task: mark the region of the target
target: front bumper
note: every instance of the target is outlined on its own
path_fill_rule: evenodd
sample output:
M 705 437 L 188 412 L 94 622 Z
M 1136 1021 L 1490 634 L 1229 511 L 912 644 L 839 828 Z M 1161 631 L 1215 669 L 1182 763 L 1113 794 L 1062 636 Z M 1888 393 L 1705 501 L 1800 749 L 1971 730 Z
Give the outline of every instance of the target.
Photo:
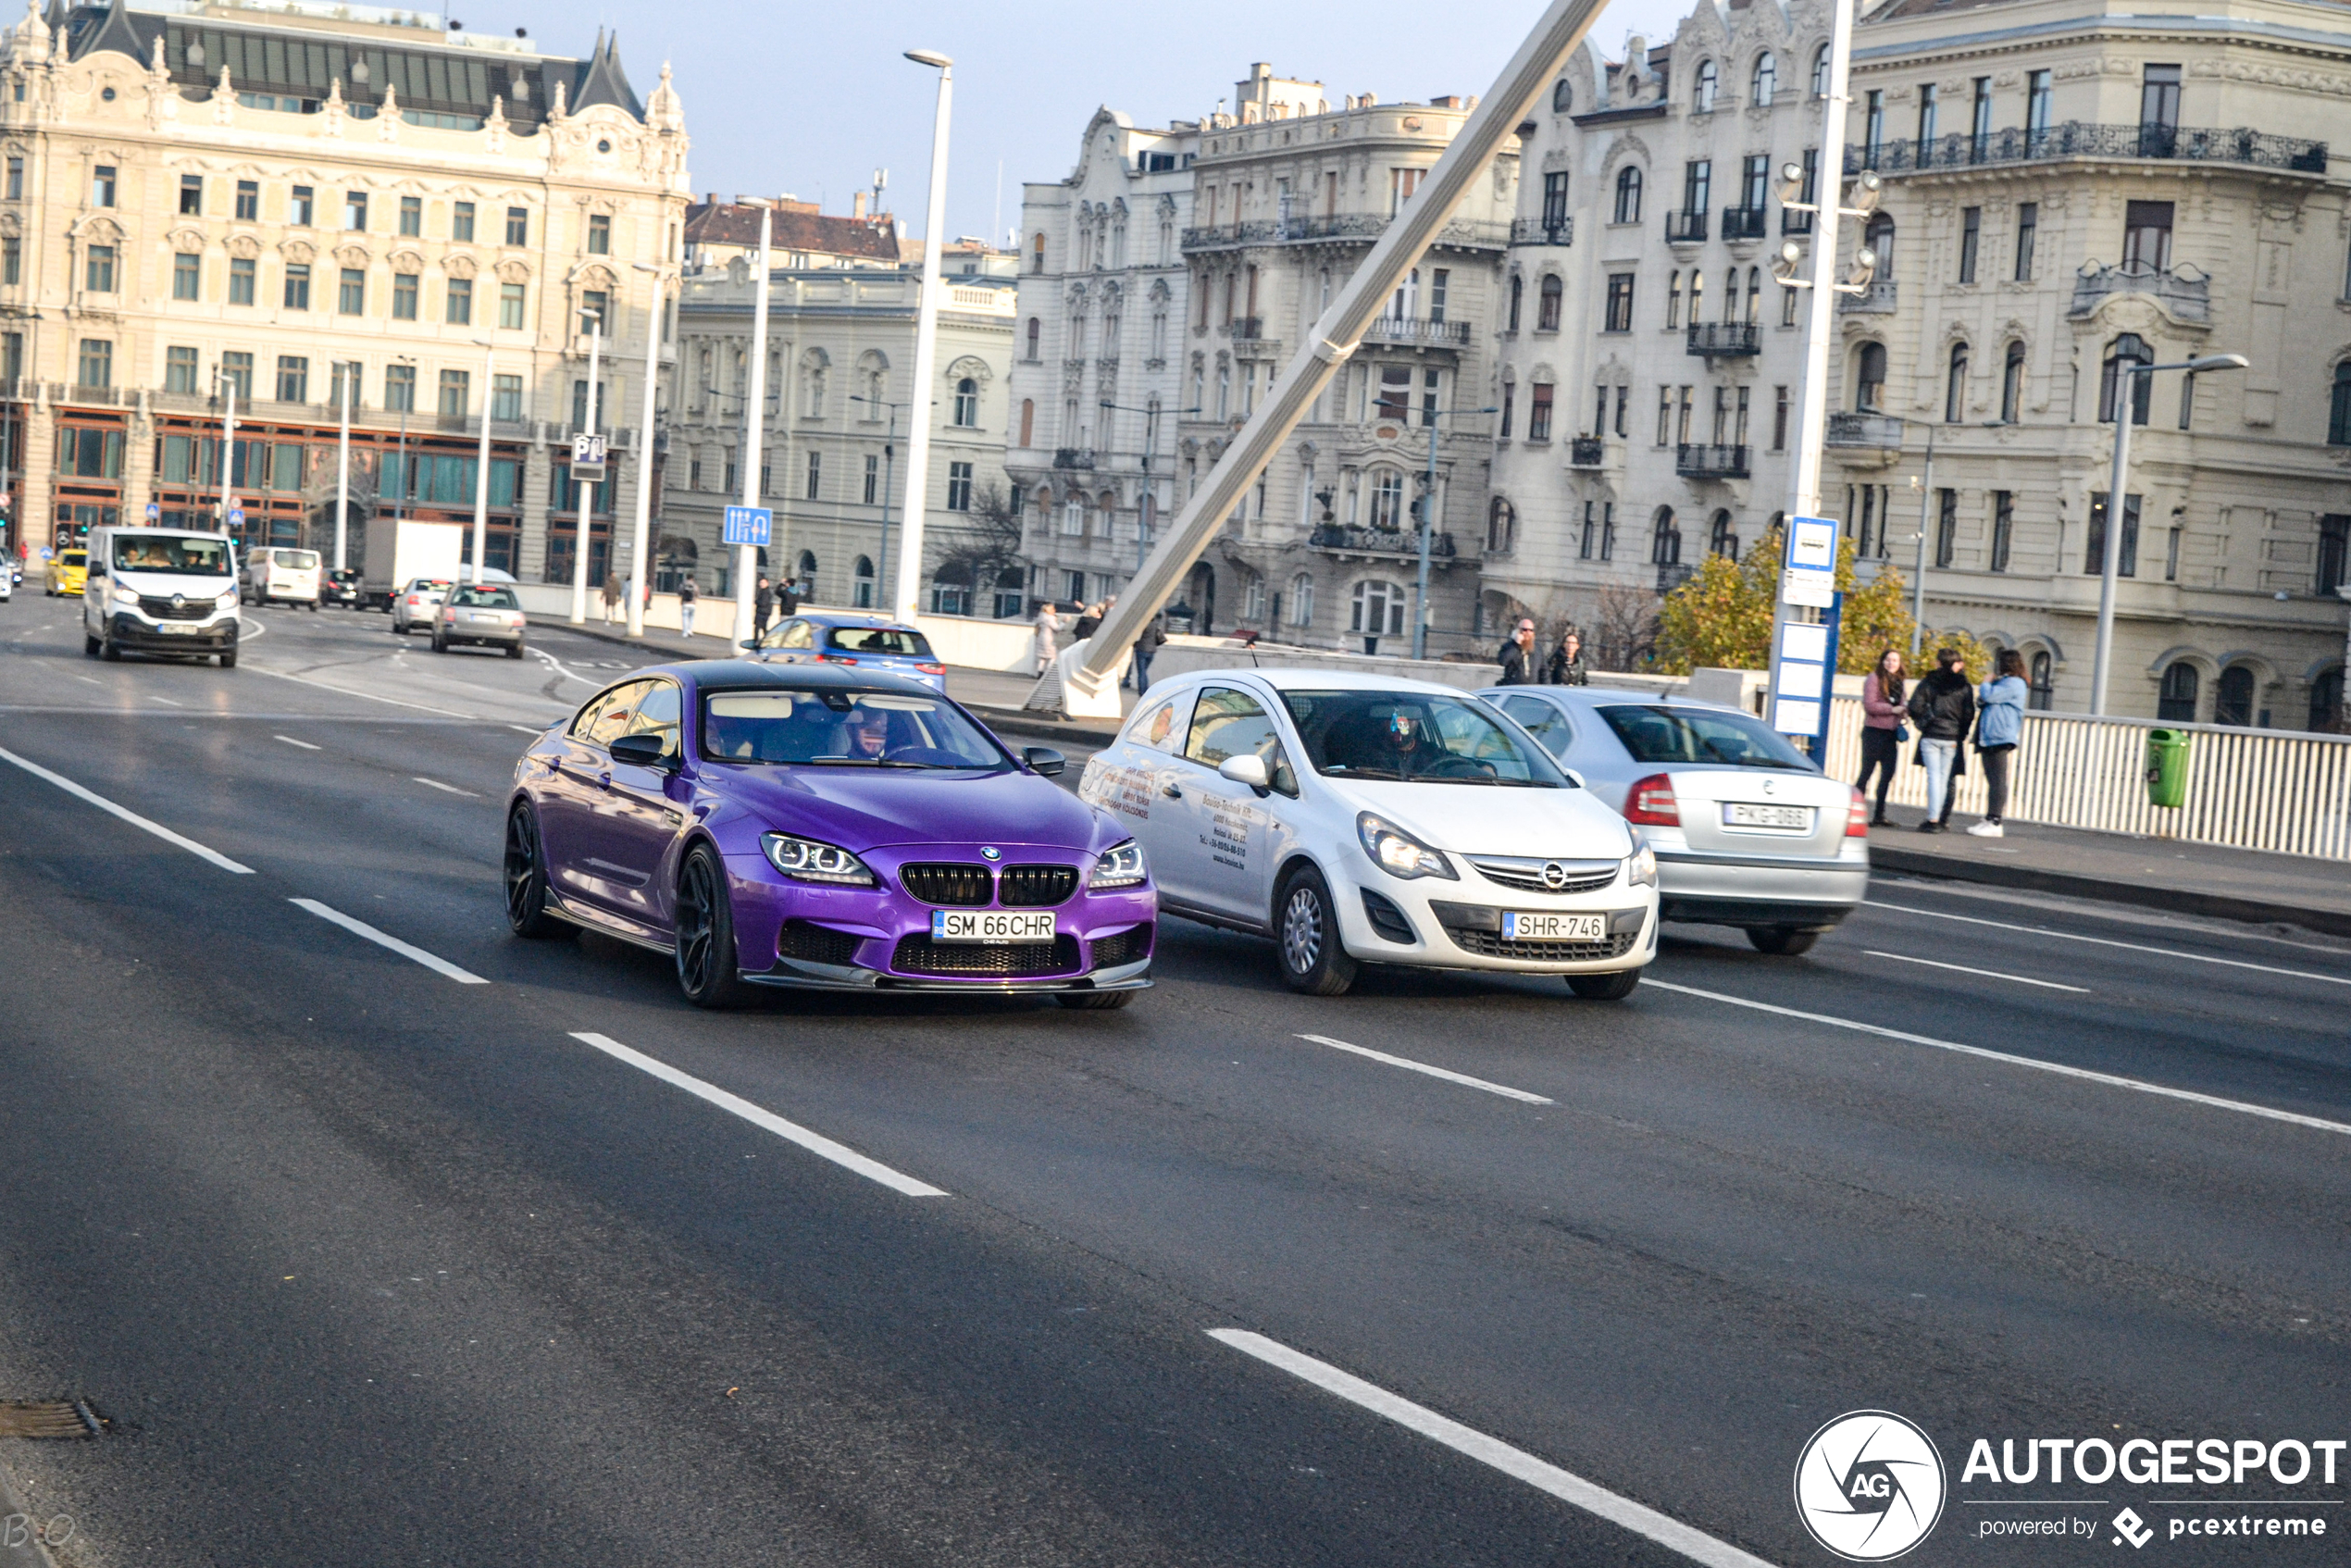
M 108 617 L 108 633 L 118 647 L 140 651 L 213 653 L 232 650 L 238 645 L 240 622 L 232 613 L 209 622 L 152 621 L 129 612 L 117 611 Z
M 1449 857 L 1464 873 L 1459 879 L 1388 877 L 1375 873 L 1333 888 L 1344 947 L 1358 959 L 1389 964 L 1557 976 L 1611 972 L 1645 964 L 1656 955 L 1658 902 L 1653 889 L 1624 886 L 1623 875 L 1605 887 L 1573 894 L 1542 893 L 1489 882 L 1456 855 Z M 1504 911 L 1603 915 L 1604 936 L 1595 942 L 1505 941 L 1502 935 Z

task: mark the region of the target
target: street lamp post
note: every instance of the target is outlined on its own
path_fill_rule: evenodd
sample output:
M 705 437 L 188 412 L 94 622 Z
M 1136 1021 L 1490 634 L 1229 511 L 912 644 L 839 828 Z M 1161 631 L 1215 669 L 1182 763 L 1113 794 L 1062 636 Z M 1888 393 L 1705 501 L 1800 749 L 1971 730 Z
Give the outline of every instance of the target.
M 357 367 L 355 363 L 346 362 L 342 365 L 339 378 L 341 393 L 341 421 L 338 447 L 338 470 L 334 560 L 335 569 L 339 572 L 346 568 L 348 521 L 350 436 L 353 388 Z
M 913 380 L 913 416 L 910 421 L 908 499 L 902 529 L 896 613 L 910 623 L 920 611 L 920 583 L 927 504 L 931 392 L 934 376 L 952 87 L 952 58 L 936 51 L 908 50 L 904 57 L 939 71 L 926 221 Z
M 491 422 L 492 390 L 494 383 L 494 344 L 488 339 L 471 340 L 486 351 L 477 469 L 477 487 L 471 541 L 470 580 L 478 586 L 482 580 L 486 546 L 486 527 L 491 459 Z
M 852 393 L 850 400 L 886 409 L 888 413 L 888 430 L 884 448 L 885 467 L 880 501 L 881 511 L 879 553 L 877 558 L 877 597 L 882 605 L 892 603 L 888 580 L 890 517 L 889 508 L 894 481 L 895 450 L 895 421 L 898 412 L 913 405 Z
M 1920 479 L 1921 498 L 1913 588 L 1913 628 L 1910 653 L 1915 662 L 1922 647 L 1923 582 L 1926 566 L 1926 549 L 1929 501 L 1934 490 L 1934 450 L 1936 427 L 1929 423 L 1923 464 L 1923 477 Z
M 653 292 L 646 322 L 647 337 L 641 417 L 638 449 L 639 471 L 634 510 L 626 630 L 628 637 L 642 636 L 652 492 L 654 477 L 656 400 L 659 348 L 664 319 L 663 287 L 670 272 L 667 268 L 641 262 L 632 264 L 636 270 L 651 273 Z
M 754 317 L 746 413 L 746 429 L 742 474 L 742 506 L 749 508 L 759 505 L 762 437 L 764 437 L 773 206 L 763 206 L 761 234 L 754 297 Z M 735 605 L 731 639 L 737 648 L 754 636 L 758 546 L 745 542 L 737 546 L 735 561 Z
M 569 619 L 572 624 L 584 624 L 587 618 L 587 596 L 591 522 L 591 504 L 596 483 L 582 483 L 576 473 L 571 478 L 578 508 L 572 575 L 572 598 Z M 590 375 L 586 384 L 584 433 L 592 436 L 597 429 L 599 394 L 600 357 L 603 311 L 584 308 L 581 313 L 591 325 Z
M 1426 649 L 1428 581 L 1431 563 L 1431 541 L 1437 494 L 1437 468 L 1439 420 L 1460 411 L 1487 414 L 1499 411 L 1491 406 L 1471 411 L 1451 410 L 1428 415 L 1429 445 L 1423 495 L 1419 498 L 1418 556 L 1413 613 L 1412 658 L 1424 660 Z
M 2091 712 L 2094 716 L 2105 716 L 2107 708 L 2130 439 L 2136 390 L 2133 378 L 2171 370 L 2196 372 L 2245 368 L 2249 361 L 2239 354 L 2220 354 L 2161 365 L 2138 365 L 2118 359 L 2113 389 L 2116 429 L 2109 484 L 2107 496 L 2099 602 L 2093 673 Z
M 397 464 L 400 474 L 399 489 L 394 493 L 395 533 L 400 522 L 404 521 L 406 497 L 413 487 L 405 454 L 405 439 L 415 394 L 413 372 L 416 362 L 411 355 L 393 356 L 392 363 L 409 367 L 412 378 L 407 388 L 407 394 L 401 408 L 397 446 Z M 379 506 L 381 499 L 381 479 L 379 475 Z M 390 566 L 384 566 L 385 575 L 390 577 Z

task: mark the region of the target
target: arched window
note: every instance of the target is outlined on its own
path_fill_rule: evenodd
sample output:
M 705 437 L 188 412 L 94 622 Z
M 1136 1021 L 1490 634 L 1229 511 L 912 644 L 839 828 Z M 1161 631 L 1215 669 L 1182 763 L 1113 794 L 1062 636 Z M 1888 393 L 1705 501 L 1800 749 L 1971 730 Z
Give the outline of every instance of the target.
M 1891 280 L 1894 277 L 1894 244 L 1897 226 L 1890 215 L 1881 212 L 1872 215 L 1865 229 L 1865 241 L 1876 257 L 1872 280 Z
M 1758 322 L 1760 311 L 1760 285 L 1761 270 L 1757 267 L 1749 267 L 1748 273 L 1746 304 L 1744 321 L 1750 326 Z
M 1680 559 L 1681 539 L 1672 507 L 1660 506 L 1654 516 L 1651 558 L 1652 564 L 1661 566 L 1678 565 Z
M 1815 100 L 1827 96 L 1830 68 L 1830 44 L 1823 43 L 1816 48 L 1811 69 L 1810 93 Z
M 2137 334 L 2124 333 L 2116 337 L 2103 363 L 2098 417 L 2101 422 L 2112 422 L 2116 417 L 2116 384 L 2125 364 L 2143 365 L 2153 363 L 2152 352 Z M 2132 423 L 2143 425 L 2148 423 L 2152 378 L 2145 375 L 2131 375 Z
M 1314 612 L 1314 582 L 1312 575 L 1301 572 L 1292 579 L 1287 606 L 1289 625 L 1301 628 L 1310 627 L 1312 623 Z
M 1506 330 L 1514 332 L 1520 329 L 1524 290 L 1524 275 L 1513 274 L 1511 280 Z
M 853 565 L 854 581 L 853 592 L 854 605 L 858 608 L 873 608 L 876 602 L 876 580 L 874 564 L 870 558 L 861 554 L 855 558 Z
M 1719 81 L 1715 61 L 1709 59 L 1700 62 L 1696 73 L 1692 104 L 1694 112 L 1710 114 L 1715 107 Z
M 1381 529 L 1396 529 L 1403 525 L 1403 477 L 1399 471 L 1392 469 L 1376 470 L 1374 481 L 1370 516 L 1371 527 Z
M 1515 511 L 1511 503 L 1501 496 L 1496 496 L 1489 502 L 1489 509 L 1486 549 L 1489 554 L 1508 553 L 1514 548 Z
M 956 385 L 952 404 L 952 424 L 962 428 L 976 428 L 978 421 L 978 388 L 976 380 L 966 377 L 959 380 Z
M 1358 582 L 1353 591 L 1349 631 L 1367 636 L 1402 635 L 1410 594 L 1401 585 L 1378 579 Z
M 1710 554 L 1736 561 L 1739 554 L 1739 539 L 1730 512 L 1726 509 L 1717 511 L 1712 519 L 1709 545 Z
M 1543 331 L 1556 331 L 1560 330 L 1563 290 L 1562 280 L 1556 274 L 1547 274 L 1541 280 L 1539 292 L 1537 330 Z
M 2332 445 L 2351 445 L 2351 359 L 2336 367 L 2332 379 L 2327 442 Z
M 2212 722 L 2219 725 L 2250 727 L 2253 723 L 2258 687 L 2256 672 L 2245 665 L 2234 665 L 2222 672 L 2216 687 L 2216 699 Z
M 1033 399 L 1024 399 L 1021 406 L 1019 438 L 1019 445 L 1024 448 L 1033 445 L 1035 404 Z
M 1880 412 L 1887 369 L 1887 354 L 1883 344 L 1872 342 L 1861 344 L 1856 356 L 1857 365 L 1855 407 L 1858 412 Z
M 1959 423 L 1964 416 L 1964 399 L 1969 363 L 1969 347 L 1964 342 L 1954 344 L 1950 352 L 1947 380 L 1947 397 L 1945 423 Z
M 823 603 L 818 591 L 818 561 L 814 553 L 804 550 L 800 554 L 796 574 L 800 594 L 803 603 Z
M 1573 90 L 1571 82 L 1563 78 L 1555 83 L 1551 98 L 1552 112 L 1556 114 L 1565 114 L 1571 111 L 1573 105 Z
M 2054 705 L 2053 657 L 2047 651 L 2038 651 L 2034 653 L 2029 661 L 2028 691 L 2028 706 L 2034 711 L 2049 711 Z
M 2160 682 L 2158 718 L 2169 723 L 2196 722 L 2201 677 L 2196 666 L 2183 659 L 2173 663 L 2165 669 Z
M 2338 666 L 2320 672 L 2313 680 L 2310 687 L 2307 729 L 2321 733 L 2343 733 L 2343 707 L 2345 675 L 2343 666 Z
M 1628 166 L 1619 171 L 1615 184 L 1613 221 L 1620 224 L 1636 224 L 1641 221 L 1643 175 L 1637 167 Z
M 1041 322 L 1039 318 L 1032 317 L 1027 321 L 1026 332 L 1026 357 L 1032 362 L 1040 358 Z
M 1758 57 L 1753 70 L 1751 85 L 1751 102 L 1753 106 L 1760 108 L 1771 107 L 1775 95 L 1777 71 L 1775 56 L 1767 50 Z
M 2012 341 L 2007 347 L 2004 358 L 2000 418 L 2003 423 L 2015 423 L 2020 416 L 2026 360 L 2026 348 L 2021 341 Z
M 1723 311 L 1724 323 L 1734 323 L 1737 322 L 1740 296 L 1738 269 L 1733 266 L 1726 273 Z

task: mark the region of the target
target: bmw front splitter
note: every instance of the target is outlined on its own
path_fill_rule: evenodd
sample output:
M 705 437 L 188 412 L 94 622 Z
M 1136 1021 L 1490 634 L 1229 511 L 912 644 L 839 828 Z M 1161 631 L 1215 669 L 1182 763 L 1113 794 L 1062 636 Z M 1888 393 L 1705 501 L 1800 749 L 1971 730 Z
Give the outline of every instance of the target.
M 855 965 L 833 965 L 781 957 L 775 967 L 765 972 L 740 971 L 738 977 L 745 983 L 788 989 L 874 992 L 911 992 L 990 996 L 1121 991 L 1151 989 L 1148 976 L 1149 962 L 1103 969 L 1088 976 L 1067 976 L 1010 980 L 928 978 L 893 975 Z

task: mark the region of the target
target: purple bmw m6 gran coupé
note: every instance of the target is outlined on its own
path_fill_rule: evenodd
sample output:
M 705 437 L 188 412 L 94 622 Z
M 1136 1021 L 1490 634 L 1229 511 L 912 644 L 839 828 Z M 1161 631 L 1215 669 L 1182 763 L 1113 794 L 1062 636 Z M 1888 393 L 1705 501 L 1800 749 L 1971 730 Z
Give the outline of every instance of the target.
M 1016 756 L 953 701 L 912 681 L 847 670 L 715 660 L 643 669 L 603 691 L 531 747 L 517 763 L 506 822 L 504 882 L 511 927 L 526 938 L 576 925 L 674 954 L 680 989 L 698 1006 L 739 1003 L 756 987 L 1051 994 L 1065 1007 L 1118 1008 L 1149 984 L 1157 897 L 1141 852 L 1114 818 L 1051 783 L 1064 759 L 1039 747 Z

